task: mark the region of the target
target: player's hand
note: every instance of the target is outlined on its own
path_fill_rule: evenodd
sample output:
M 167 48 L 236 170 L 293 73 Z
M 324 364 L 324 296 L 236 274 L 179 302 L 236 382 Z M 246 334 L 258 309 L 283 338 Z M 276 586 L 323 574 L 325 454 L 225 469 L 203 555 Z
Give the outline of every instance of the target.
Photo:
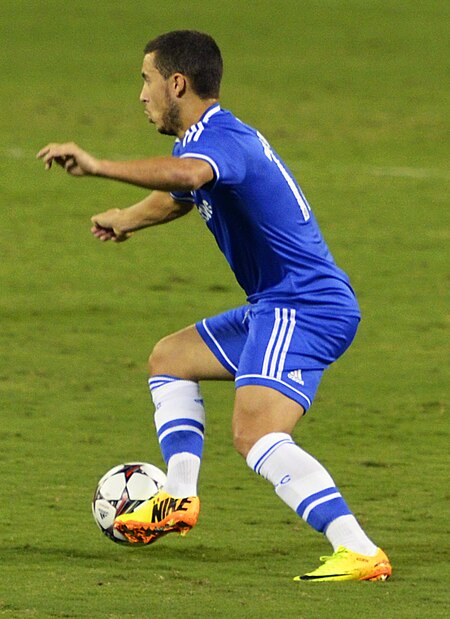
M 70 174 L 74 176 L 96 175 L 99 167 L 99 161 L 91 155 L 82 149 L 76 144 L 72 142 L 63 144 L 51 143 L 44 147 L 38 152 L 36 157 L 44 161 L 46 170 L 51 169 L 53 162 L 62 167 Z
M 111 209 L 103 213 L 96 215 L 91 218 L 93 225 L 91 232 L 95 237 L 102 241 L 122 242 L 127 240 L 132 236 L 132 232 L 127 231 L 123 229 L 123 225 L 121 219 L 122 210 L 117 208 L 115 209 Z

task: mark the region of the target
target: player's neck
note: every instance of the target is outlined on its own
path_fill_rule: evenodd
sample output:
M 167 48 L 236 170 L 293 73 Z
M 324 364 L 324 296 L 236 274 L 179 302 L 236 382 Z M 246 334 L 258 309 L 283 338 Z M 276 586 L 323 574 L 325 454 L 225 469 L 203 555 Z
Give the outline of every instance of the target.
M 197 97 L 191 100 L 184 108 L 181 115 L 182 125 L 177 137 L 181 139 L 183 138 L 186 132 L 190 127 L 198 122 L 208 108 L 218 102 L 217 98 L 200 99 Z

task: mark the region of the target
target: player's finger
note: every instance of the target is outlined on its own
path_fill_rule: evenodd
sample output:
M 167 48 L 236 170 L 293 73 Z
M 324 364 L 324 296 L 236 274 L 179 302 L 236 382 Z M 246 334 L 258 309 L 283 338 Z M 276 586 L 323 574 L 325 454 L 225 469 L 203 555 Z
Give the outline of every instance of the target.
M 42 158 L 45 165 L 45 169 L 50 169 L 52 166 L 53 161 L 60 164 L 61 166 L 61 162 L 57 159 L 61 159 L 54 153 L 49 151 L 45 154 L 43 154 L 41 158 Z
M 114 236 L 113 233 L 108 231 L 102 230 L 103 231 L 99 231 L 93 232 L 93 235 L 98 239 L 102 241 L 104 241 L 113 240 Z
M 36 156 L 36 158 L 43 159 L 43 161 L 45 165 L 45 169 L 49 169 L 51 166 L 51 156 L 49 156 L 48 150 L 43 150 L 39 152 Z
M 45 159 L 47 157 L 59 157 L 64 156 L 68 154 L 72 154 L 70 149 L 67 148 L 68 145 L 60 144 L 49 144 L 37 153 L 37 158 L 41 158 Z
M 112 239 L 113 241 L 118 243 L 123 242 L 127 240 L 132 237 L 134 233 L 132 232 L 122 231 L 115 228 L 113 228 L 114 236 Z
M 48 144 L 44 147 L 37 153 L 36 158 L 44 158 L 47 156 L 52 156 L 56 155 L 61 145 L 52 143 Z
M 36 154 L 36 158 L 42 158 L 46 153 L 47 155 L 48 150 L 48 146 L 43 148 Z
M 100 240 L 104 241 L 114 239 L 115 235 L 114 231 L 110 228 L 106 228 L 102 227 L 97 224 L 95 224 L 91 229 L 91 233 L 97 238 Z
M 59 145 L 55 143 L 50 143 L 40 149 L 36 156 L 37 158 L 41 158 L 48 154 L 51 150 L 56 148 Z
M 112 230 L 111 228 L 107 228 L 100 226 L 97 224 L 95 224 L 95 225 L 91 227 L 91 232 L 94 234 L 101 234 L 107 232 L 112 232 Z
M 61 164 L 69 174 L 76 166 L 77 165 L 75 160 L 72 156 L 67 158 L 62 158 L 62 162 Z

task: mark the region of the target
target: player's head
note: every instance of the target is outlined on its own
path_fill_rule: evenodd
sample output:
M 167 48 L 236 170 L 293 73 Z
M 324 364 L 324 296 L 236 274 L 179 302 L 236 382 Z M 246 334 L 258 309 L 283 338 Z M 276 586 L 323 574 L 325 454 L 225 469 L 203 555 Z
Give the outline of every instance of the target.
M 163 34 L 148 42 L 144 50 L 144 54 L 154 53 L 155 66 L 164 78 L 167 79 L 176 72 L 182 73 L 190 80 L 191 86 L 195 93 L 202 99 L 218 98 L 223 69 L 221 53 L 215 41 L 209 34 L 191 30 L 179 30 Z
M 223 66 L 220 50 L 212 37 L 207 34 L 190 30 L 167 32 L 148 42 L 144 49 L 144 61 L 142 75 L 144 79 L 144 85 L 140 100 L 146 105 L 146 112 L 150 120 L 154 122 L 159 132 L 174 135 L 178 133 L 180 122 L 180 103 L 183 96 L 188 93 L 202 100 L 218 99 Z

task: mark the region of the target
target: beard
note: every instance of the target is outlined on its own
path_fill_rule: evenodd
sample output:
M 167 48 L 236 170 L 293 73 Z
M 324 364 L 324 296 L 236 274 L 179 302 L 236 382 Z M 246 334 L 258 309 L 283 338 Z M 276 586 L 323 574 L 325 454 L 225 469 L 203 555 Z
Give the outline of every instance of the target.
M 161 126 L 158 128 L 158 132 L 165 135 L 177 136 L 179 132 L 182 127 L 181 117 L 179 107 L 176 102 L 172 100 L 166 89 L 166 99 L 167 107 L 165 113 L 163 114 Z

